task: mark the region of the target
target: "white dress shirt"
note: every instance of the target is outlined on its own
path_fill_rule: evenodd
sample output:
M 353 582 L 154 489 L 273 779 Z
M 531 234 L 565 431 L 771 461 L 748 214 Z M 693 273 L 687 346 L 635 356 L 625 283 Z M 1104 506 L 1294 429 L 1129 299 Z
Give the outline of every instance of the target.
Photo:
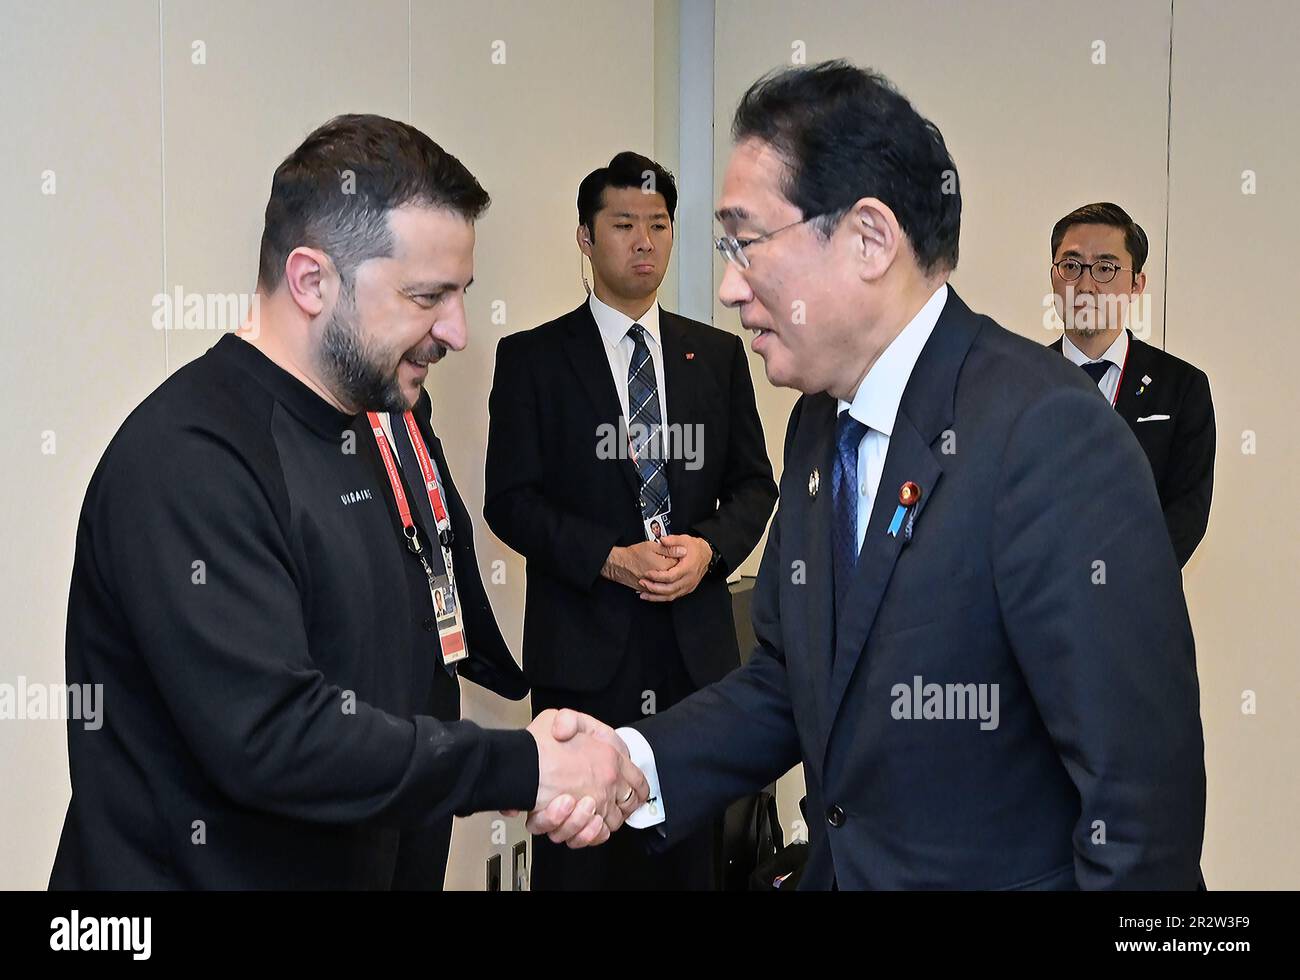
M 869 428 L 858 446 L 857 483 L 859 490 L 857 516 L 857 542 L 860 551 L 878 487 L 902 396 L 922 350 L 931 335 L 948 297 L 949 289 L 945 283 L 937 289 L 913 318 L 879 356 L 862 381 L 850 402 L 838 401 L 838 412 L 846 411 Z M 621 728 L 616 730 L 628 747 L 631 760 L 644 772 L 650 787 L 650 800 L 629 817 L 627 823 L 634 828 L 651 827 L 664 821 L 665 813 L 653 753 L 647 740 L 635 728 Z
M 838 401 L 838 413 L 848 412 L 855 419 L 869 428 L 858 447 L 857 482 L 859 489 L 857 513 L 857 546 L 860 551 L 882 474 L 890 439 L 903 393 L 919 355 L 930 336 L 947 299 L 948 289 L 945 283 L 938 289 L 909 323 L 879 356 L 858 388 L 851 402 Z
M 1067 359 L 1079 366 L 1095 361 L 1105 361 L 1109 363 L 1109 367 L 1098 382 L 1098 388 L 1111 404 L 1115 405 L 1118 388 L 1129 347 L 1129 334 L 1127 329 L 1122 329 L 1113 343 L 1099 358 L 1093 359 L 1084 354 L 1071 340 L 1068 334 L 1063 335 L 1062 352 Z
M 629 412 L 628 378 L 635 346 L 628 332 L 633 323 L 640 323 L 647 335 L 647 346 L 654 367 L 660 414 L 663 460 L 668 458 L 666 393 L 660 332 L 658 303 L 653 304 L 639 320 L 634 320 L 600 300 L 593 291 L 589 299 L 589 305 L 601 336 L 625 421 Z

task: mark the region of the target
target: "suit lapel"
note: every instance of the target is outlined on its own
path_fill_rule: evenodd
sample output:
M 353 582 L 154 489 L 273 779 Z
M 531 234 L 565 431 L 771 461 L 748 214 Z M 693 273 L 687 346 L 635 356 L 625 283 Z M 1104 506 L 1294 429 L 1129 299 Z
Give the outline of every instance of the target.
M 1139 400 L 1138 391 L 1144 387 L 1143 377 L 1148 376 L 1152 366 L 1149 346 L 1135 337 L 1129 329 L 1129 347 L 1127 357 L 1120 380 L 1115 403 L 1115 409 L 1131 426 L 1139 415 L 1143 402 Z M 1048 346 L 1058 353 L 1063 353 L 1062 338 Z
M 683 435 L 694 416 L 695 405 L 694 396 L 696 386 L 693 375 L 695 360 L 686 360 L 689 344 L 684 331 L 674 315 L 661 309 L 659 327 L 664 373 L 665 392 L 660 393 L 661 406 L 666 404 L 667 410 L 664 420 L 670 427 L 668 431 Z M 670 442 L 672 451 L 665 468 L 673 510 L 686 506 L 684 485 L 685 465 L 681 447 Z M 673 530 L 679 532 L 684 529 L 674 525 Z
M 949 294 L 938 320 L 911 373 L 901 401 L 856 569 L 843 607 L 836 616 L 835 658 L 830 680 L 827 734 L 832 726 L 856 668 L 864 655 L 867 641 L 900 556 L 907 543 L 903 527 L 893 536 L 886 533 L 898 505 L 898 490 L 905 481 L 915 481 L 923 492 L 913 520 L 915 533 L 921 533 L 924 511 L 941 487 L 942 465 L 930 446 L 953 422 L 957 376 L 981 324 L 949 285 Z
M 598 327 L 587 303 L 583 304 L 569 316 L 568 334 L 564 343 L 565 351 L 600 422 L 613 425 L 623 433 L 621 404 L 610 369 L 608 357 Z M 641 483 L 638 471 L 626 454 L 625 447 L 619 447 L 625 449 L 619 460 L 619 467 L 634 497 L 639 500 Z
M 1140 415 L 1146 394 L 1139 396 L 1138 392 L 1145 386 L 1148 392 L 1159 380 L 1150 374 L 1152 366 L 1148 345 L 1132 336 L 1130 331 L 1129 349 L 1116 400 L 1115 408 L 1122 418 L 1132 426 Z M 1149 384 L 1144 383 L 1143 377 L 1151 376 L 1153 381 Z
M 938 489 L 942 468 L 929 447 L 930 440 L 922 436 L 910 419 L 900 410 L 890 440 L 884 467 L 856 568 L 843 609 L 836 615 L 835 656 L 829 696 L 830 717 L 836 714 L 859 661 L 864 654 L 866 642 L 901 552 L 907 543 L 903 528 L 895 535 L 887 534 L 888 527 L 897 509 L 899 488 L 907 481 L 915 482 L 923 491 L 913 519 L 914 528 L 920 524 L 925 508 Z
M 793 591 L 798 600 L 791 604 L 791 635 L 806 639 L 808 669 L 823 735 L 829 730 L 831 669 L 834 638 L 834 597 L 831 537 L 833 514 L 831 483 L 836 400 L 825 395 L 806 399 L 799 426 L 810 434 L 809 438 L 794 442 L 784 464 L 792 478 L 780 508 L 782 540 L 795 543 L 783 549 L 794 559 L 805 561 L 803 585 Z

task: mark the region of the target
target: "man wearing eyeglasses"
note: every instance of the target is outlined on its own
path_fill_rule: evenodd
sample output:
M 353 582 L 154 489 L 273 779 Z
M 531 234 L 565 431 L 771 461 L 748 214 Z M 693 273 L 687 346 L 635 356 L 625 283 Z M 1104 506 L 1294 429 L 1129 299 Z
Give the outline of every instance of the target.
M 1146 460 L 1085 376 L 1059 357 L 968 308 L 947 281 L 958 261 L 961 202 L 956 167 L 939 131 L 881 76 L 839 61 L 777 70 L 746 91 L 732 120 L 733 146 L 717 211 L 727 260 L 718 295 L 752 334 L 770 382 L 800 390 L 785 436 L 779 508 L 770 528 L 754 594 L 755 651 L 744 666 L 668 710 L 617 732 L 569 712 L 556 713 L 553 737 L 588 732 L 641 761 L 658 812 L 639 807 L 628 825 L 657 827 L 666 846 L 728 803 L 802 763 L 807 794 L 808 856 L 798 889 L 1191 889 L 1196 887 L 1205 813 L 1205 776 L 1193 639 L 1177 567 Z M 567 816 L 568 800 L 531 814 L 530 827 L 553 832 Z
M 1094 203 L 1079 208 L 1057 221 L 1051 236 L 1053 259 L 1051 279 L 1057 313 L 1065 325 L 1065 334 L 1050 346 L 1085 371 L 1132 430 L 1151 465 L 1164 517 L 1180 566 L 1185 566 L 1206 531 L 1211 501 L 1215 447 L 1215 422 L 1208 377 L 1194 366 L 1135 337 L 1130 327 L 1134 305 L 1142 302 L 1147 277 L 1142 270 L 1149 251 L 1145 231 L 1117 204 Z
M 672 252 L 676 189 L 672 174 L 645 156 L 624 151 L 583 179 L 577 194 L 577 246 L 594 273 L 589 294 L 577 308 L 548 323 L 504 338 L 498 348 L 490 406 L 484 515 L 493 532 L 528 561 L 522 660 L 532 687 L 532 711 L 572 706 L 617 726 L 632 723 L 669 706 L 740 665 L 727 576 L 750 554 L 765 528 L 777 497 L 744 348 L 737 335 L 660 309 L 656 296 Z M 688 835 L 663 855 L 649 856 L 631 834 L 595 850 L 576 851 L 539 836 L 534 840 L 533 890 L 706 889 L 713 882 L 710 828 Z

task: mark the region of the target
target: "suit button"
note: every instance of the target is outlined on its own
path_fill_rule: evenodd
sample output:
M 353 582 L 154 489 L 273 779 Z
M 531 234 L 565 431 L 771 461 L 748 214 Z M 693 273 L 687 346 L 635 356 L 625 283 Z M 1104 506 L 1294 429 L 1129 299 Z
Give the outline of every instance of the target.
M 431 632 L 435 630 L 437 625 L 435 618 L 427 618 L 422 621 L 423 630 Z
M 829 807 L 826 814 L 828 823 L 833 827 L 838 828 L 844 824 L 845 820 L 845 814 L 841 807 L 837 805 Z

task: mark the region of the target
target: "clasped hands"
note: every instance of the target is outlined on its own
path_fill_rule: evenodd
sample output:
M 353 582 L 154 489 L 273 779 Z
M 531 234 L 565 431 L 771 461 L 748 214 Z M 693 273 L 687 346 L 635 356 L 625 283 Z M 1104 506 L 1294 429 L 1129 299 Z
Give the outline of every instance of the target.
M 527 728 L 537 742 L 539 763 L 539 783 L 536 803 L 527 820 L 527 829 L 534 834 L 546 834 L 554 843 L 564 843 L 575 849 L 604 843 L 649 796 L 649 785 L 642 771 L 633 764 L 622 738 L 609 726 L 588 715 L 569 709 L 548 709 L 540 713 Z M 508 817 L 519 811 L 504 811 Z
M 688 594 L 696 588 L 708 569 L 712 556 L 712 549 L 705 539 L 686 534 L 664 535 L 657 541 L 644 541 L 628 547 L 614 546 L 600 572 L 604 577 L 637 591 L 642 599 L 654 602 L 669 602 Z

